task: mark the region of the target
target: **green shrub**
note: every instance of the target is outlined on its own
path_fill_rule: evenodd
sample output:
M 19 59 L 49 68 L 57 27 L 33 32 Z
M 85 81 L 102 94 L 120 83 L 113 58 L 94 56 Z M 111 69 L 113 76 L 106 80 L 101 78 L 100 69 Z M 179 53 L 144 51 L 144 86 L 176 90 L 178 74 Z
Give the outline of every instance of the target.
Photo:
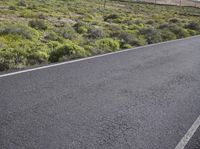
M 120 48 L 127 49 L 133 48 L 133 46 L 129 44 L 125 44 Z
M 40 50 L 36 51 L 32 53 L 28 56 L 28 62 L 30 65 L 34 65 L 43 63 L 47 63 L 48 62 L 49 54 L 48 56 L 47 52 L 43 51 L 38 51 Z
M 165 23 L 161 24 L 160 24 L 158 28 L 160 29 L 164 29 L 169 28 L 169 24 Z
M 142 27 L 136 24 L 133 24 L 129 26 L 129 29 L 132 30 L 137 30 L 143 27 L 142 25 Z
M 162 42 L 162 40 L 161 33 L 159 32 L 160 31 L 154 28 L 148 27 L 150 28 L 144 28 L 140 30 L 140 34 L 144 35 L 149 45 L 150 44 L 155 43 Z
M 88 50 L 91 55 L 98 54 L 94 51 L 94 47 L 92 45 L 86 44 L 82 46 L 84 47 L 82 48 L 84 48 L 87 52 Z
M 143 26 L 143 22 L 144 23 L 142 20 L 138 19 L 139 20 L 135 20 L 134 22 L 136 25 Z
M 77 33 L 82 34 L 87 33 L 88 29 L 86 24 L 82 22 L 78 22 L 73 26 L 74 28 L 77 32 Z
M 32 10 L 37 9 L 37 6 L 33 4 L 30 5 L 26 8 Z
M 10 59 L 6 59 L 0 55 L 0 71 L 4 71 L 9 69 L 10 67 L 9 68 L 10 63 Z
M 82 26 L 78 28 L 77 31 L 79 34 L 83 34 L 88 32 L 88 29 L 86 27 Z
M 48 48 L 50 48 L 52 50 L 60 46 L 60 42 L 56 41 L 49 41 L 47 44 Z
M 59 37 L 57 36 L 55 32 L 51 31 L 50 32 L 46 32 L 44 33 L 44 37 L 42 37 L 46 40 L 48 40 L 57 41 Z
M 27 55 L 26 51 L 25 51 L 21 49 L 17 49 L 9 48 L 10 49 L 6 48 L 8 49 L 1 49 L 0 52 L 0 71 L 3 71 L 8 69 L 19 68 L 25 67 L 27 63 Z
M 120 39 L 120 44 L 121 42 L 122 47 L 126 44 L 128 44 L 132 46 L 140 46 L 144 44 L 145 43 L 143 43 L 138 39 L 137 39 L 135 35 L 125 32 L 122 32 L 119 36 L 118 38 Z
M 15 6 L 11 5 L 11 7 L 10 5 L 8 9 L 11 10 L 17 10 Z
M 134 24 L 134 21 L 129 19 L 130 18 L 126 18 L 124 19 L 123 19 L 121 23 L 128 25 L 130 25 Z
M 90 28 L 88 32 L 88 38 L 96 39 L 101 38 L 105 37 L 104 36 L 104 34 L 103 30 L 94 28 Z
M 190 22 L 190 23 L 186 25 L 186 28 L 193 30 L 199 31 L 200 29 L 200 25 L 196 22 Z
M 40 15 L 39 13 L 37 17 L 40 19 L 46 19 L 46 16 L 42 13 L 40 13 Z
M 33 18 L 38 17 L 35 15 L 37 14 L 27 9 L 22 10 L 24 11 L 20 11 L 20 17 L 25 18 Z
M 91 22 L 95 19 L 94 18 L 93 16 L 89 14 L 85 14 L 82 20 L 85 22 Z
M 153 20 L 148 20 L 146 23 L 147 24 L 152 25 L 156 22 Z
M 178 18 L 172 18 L 168 20 L 170 21 L 168 22 L 173 23 L 180 23 L 182 21 Z
M 75 30 L 74 29 L 74 28 L 69 25 L 66 26 L 61 28 L 62 27 L 58 28 L 57 28 L 53 30 L 57 35 L 66 39 L 73 40 L 73 39 L 77 39 L 77 36 L 79 36 Z
M 29 26 L 38 30 L 46 30 L 47 29 L 47 25 L 46 25 L 45 21 L 37 19 L 35 20 L 33 20 L 29 21 Z
M 121 27 L 121 26 L 114 24 L 109 24 L 108 26 L 107 24 L 108 32 L 110 35 L 110 37 L 114 37 L 112 38 L 118 37 L 121 32 L 123 31 Z
M 68 32 L 63 32 L 62 35 L 63 38 L 67 39 L 72 40 L 77 38 L 77 36 L 75 32 L 70 32 L 72 33 Z
M 6 48 L 7 45 L 3 42 L 6 42 L 5 38 L 4 40 L 0 40 L 0 49 L 5 48 Z
M 187 29 L 187 32 L 192 36 L 199 34 L 198 33 L 198 31 L 192 30 L 191 29 Z
M 0 49 L 0 71 L 4 71 L 9 69 L 11 64 L 12 63 L 13 63 L 10 54 L 11 56 L 11 53 L 7 51 L 1 51 Z
M 105 39 L 98 40 L 97 39 L 96 44 L 98 48 L 99 49 L 103 51 L 101 52 L 110 52 L 119 50 L 120 46 L 118 41 L 116 40 L 114 40 L 110 38 L 103 38 Z
M 171 31 L 175 34 L 177 38 L 184 38 L 189 36 L 189 32 L 185 29 L 176 25 L 172 25 L 170 26 L 169 27 L 170 31 Z
M 26 7 L 26 2 L 22 0 L 18 2 L 17 5 L 20 6 Z
M 24 38 L 28 39 L 32 39 L 34 36 L 36 39 L 37 33 L 35 31 L 25 26 L 19 25 L 8 25 L 0 27 L 0 35 L 18 35 Z
M 109 15 L 108 15 L 104 17 L 104 21 L 114 20 L 115 19 L 119 19 L 121 17 L 117 14 L 111 14 Z
M 161 29 L 161 34 L 163 41 L 174 40 L 176 39 L 176 35 L 170 31 L 166 29 L 162 30 Z
M 50 62 L 56 62 L 64 60 L 62 59 L 68 60 L 70 59 L 84 57 L 88 55 L 88 53 L 84 50 L 85 49 L 75 44 L 70 41 L 69 41 L 67 42 L 63 45 L 54 50 L 50 53 L 50 57 L 49 58 Z

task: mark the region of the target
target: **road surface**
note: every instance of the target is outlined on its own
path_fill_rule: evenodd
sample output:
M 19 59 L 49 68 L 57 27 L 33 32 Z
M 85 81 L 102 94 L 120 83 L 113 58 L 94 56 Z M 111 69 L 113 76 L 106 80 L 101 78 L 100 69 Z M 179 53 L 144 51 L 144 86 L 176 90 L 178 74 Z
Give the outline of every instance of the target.
M 195 121 L 200 114 L 200 36 L 192 38 L 129 50 L 122 52 L 56 66 L 43 69 L 0 77 L 0 148 L 3 149 L 174 149 Z M 198 145 L 199 129 L 194 135 L 194 140 L 190 140 L 186 147 Z
M 198 129 L 197 130 L 194 135 L 186 146 L 185 149 L 200 149 L 200 128 Z

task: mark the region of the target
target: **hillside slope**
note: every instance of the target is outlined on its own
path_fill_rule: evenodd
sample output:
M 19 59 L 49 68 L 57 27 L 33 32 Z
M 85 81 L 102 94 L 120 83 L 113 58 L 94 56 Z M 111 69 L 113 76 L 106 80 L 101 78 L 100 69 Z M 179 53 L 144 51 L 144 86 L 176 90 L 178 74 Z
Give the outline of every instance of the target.
M 108 2 L 104 10 L 103 5 L 99 0 L 48 0 L 35 1 L 29 0 L 1 0 L 0 5 L 0 71 L 11 69 L 17 69 L 39 64 L 46 63 L 64 61 L 72 59 L 94 55 L 149 44 L 192 36 L 200 33 L 200 24 L 199 19 L 200 9 L 190 7 L 162 6 L 158 5 L 155 10 L 155 6 L 150 4 L 142 4 L 111 1 Z

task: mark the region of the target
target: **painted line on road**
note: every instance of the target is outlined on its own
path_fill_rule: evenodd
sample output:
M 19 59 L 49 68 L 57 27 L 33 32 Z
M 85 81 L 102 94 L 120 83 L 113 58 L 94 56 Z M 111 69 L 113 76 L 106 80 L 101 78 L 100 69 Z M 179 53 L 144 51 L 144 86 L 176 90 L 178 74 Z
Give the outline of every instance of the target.
M 200 114 L 199 116 L 190 128 L 185 135 L 178 144 L 175 149 L 184 149 L 185 147 L 193 136 L 194 134 L 200 126 Z
M 4 74 L 0 75 L 0 78 L 11 76 L 24 73 L 29 72 L 35 71 L 38 70 L 45 69 L 49 68 L 63 65 L 73 63 L 87 60 L 91 59 L 98 58 L 110 55 L 118 54 L 119 53 L 126 52 L 138 49 L 147 48 L 145 47 L 150 47 L 163 44 L 170 43 L 174 42 L 179 41 L 200 37 L 200 35 L 196 35 L 198 36 L 193 36 L 185 38 L 174 40 L 163 42 L 147 45 L 134 48 L 130 49 L 123 50 L 109 53 L 93 56 L 85 58 L 83 58 L 75 60 L 68 61 L 54 64 L 50 64 L 45 66 L 38 67 L 30 69 L 23 70 L 15 72 Z

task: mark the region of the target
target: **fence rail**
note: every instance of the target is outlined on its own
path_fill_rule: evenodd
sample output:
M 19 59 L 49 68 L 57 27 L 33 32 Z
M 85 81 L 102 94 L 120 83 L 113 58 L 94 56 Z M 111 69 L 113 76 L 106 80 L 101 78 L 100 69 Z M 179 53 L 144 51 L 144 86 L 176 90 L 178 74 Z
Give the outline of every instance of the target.
M 170 5 L 185 6 L 189 6 L 196 7 L 200 8 L 200 0 L 125 0 L 123 1 L 136 2 L 145 2 L 150 3 L 163 4 Z

